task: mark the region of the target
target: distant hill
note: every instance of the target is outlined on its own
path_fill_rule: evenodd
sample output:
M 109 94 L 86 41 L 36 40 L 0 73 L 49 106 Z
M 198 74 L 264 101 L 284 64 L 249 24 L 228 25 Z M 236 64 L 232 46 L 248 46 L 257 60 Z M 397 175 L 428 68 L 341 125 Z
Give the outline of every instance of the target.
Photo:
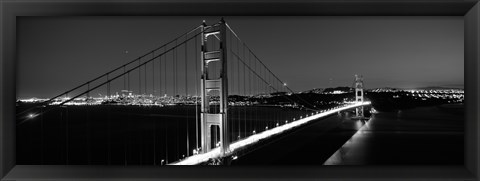
M 464 89 L 462 88 L 449 87 L 433 86 L 430 86 L 426 87 L 418 87 L 414 89 L 422 89 L 427 90 L 434 89 L 438 90 L 439 89 Z

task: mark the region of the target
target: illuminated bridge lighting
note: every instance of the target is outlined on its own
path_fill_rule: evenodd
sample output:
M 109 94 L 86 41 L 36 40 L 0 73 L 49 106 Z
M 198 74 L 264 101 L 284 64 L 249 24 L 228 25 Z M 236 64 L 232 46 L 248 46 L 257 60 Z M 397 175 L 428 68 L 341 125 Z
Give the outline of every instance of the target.
M 30 114 L 29 113 L 28 118 L 33 118 L 37 116 L 34 114 Z
M 237 150 L 254 144 L 261 140 L 281 133 L 291 129 L 305 124 L 314 120 L 328 116 L 328 115 L 360 106 L 369 105 L 372 103 L 368 101 L 363 102 L 351 104 L 324 112 L 292 122 L 256 134 L 235 142 L 230 145 L 230 154 L 234 153 Z M 211 158 L 216 158 L 221 157 L 220 149 L 221 148 L 217 147 L 206 153 L 194 155 L 177 162 L 168 165 L 194 165 L 202 163 L 207 161 Z

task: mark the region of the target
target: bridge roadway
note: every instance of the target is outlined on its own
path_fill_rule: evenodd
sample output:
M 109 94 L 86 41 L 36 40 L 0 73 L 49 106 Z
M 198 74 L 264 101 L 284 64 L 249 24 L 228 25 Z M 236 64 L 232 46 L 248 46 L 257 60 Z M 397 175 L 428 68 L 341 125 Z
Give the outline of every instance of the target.
M 263 139 L 265 139 L 282 133 L 286 131 L 305 124 L 310 122 L 336 113 L 340 111 L 351 109 L 356 107 L 370 105 L 372 102 L 364 101 L 366 102 L 354 103 L 348 104 L 344 106 L 323 112 L 288 123 L 259 133 L 235 142 L 230 145 L 231 152 L 227 156 L 234 154 L 238 150 L 256 143 Z M 194 155 L 186 158 L 177 162 L 172 163 L 168 165 L 196 165 L 207 161 L 212 158 L 216 158 L 220 157 L 220 148 L 218 147 L 213 149 L 209 152 L 201 154 Z

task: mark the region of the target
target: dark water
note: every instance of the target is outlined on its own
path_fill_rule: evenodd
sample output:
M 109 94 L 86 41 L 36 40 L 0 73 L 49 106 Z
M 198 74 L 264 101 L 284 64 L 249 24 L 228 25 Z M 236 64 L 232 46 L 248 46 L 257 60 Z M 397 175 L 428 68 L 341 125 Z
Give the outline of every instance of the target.
M 159 165 L 173 162 L 192 154 L 192 150 L 200 144 L 196 136 L 200 128 L 196 129 L 196 118 L 200 110 L 194 106 L 149 107 L 131 106 L 97 105 L 99 106 L 68 106 L 46 111 L 49 107 L 36 109 L 32 111 L 36 116 L 32 118 L 22 117 L 17 120 L 16 148 L 17 152 L 17 165 L 56 165 Z M 309 111 L 288 108 L 272 107 L 229 107 L 228 117 L 229 116 L 231 137 L 232 141 L 251 135 L 253 130 L 261 133 L 267 126 L 272 129 L 277 123 L 284 124 L 285 120 L 290 120 L 306 115 Z M 18 106 L 16 111 L 21 112 L 24 107 Z
M 461 106 L 451 106 L 424 107 L 388 113 L 381 113 L 374 115 L 361 134 L 356 135 L 357 139 L 353 140 L 352 146 L 345 146 L 341 151 L 347 150 L 345 159 L 337 163 L 344 165 L 360 164 L 379 165 L 463 165 L 464 157 L 464 115 Z M 355 140 L 361 140 L 357 144 Z
M 462 107 L 452 106 L 438 106 L 436 107 L 423 107 L 406 110 L 373 114 L 371 118 L 367 123 L 368 129 L 364 130 L 360 136 L 357 130 L 363 126 L 365 122 L 351 119 L 349 114 L 345 113 L 318 120 L 312 124 L 287 135 L 266 142 L 258 148 L 232 162 L 233 165 L 322 165 L 333 154 L 341 148 L 340 155 L 332 162 L 342 165 L 462 165 L 464 157 L 464 116 Z M 350 146 L 343 146 L 348 141 Z M 350 140 L 354 136 L 359 138 Z

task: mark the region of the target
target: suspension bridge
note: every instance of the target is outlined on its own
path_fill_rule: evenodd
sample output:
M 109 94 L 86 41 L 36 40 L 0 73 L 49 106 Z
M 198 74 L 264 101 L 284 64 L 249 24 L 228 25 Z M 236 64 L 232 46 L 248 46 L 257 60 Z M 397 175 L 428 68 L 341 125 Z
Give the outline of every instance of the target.
M 34 138 L 41 144 L 41 164 L 47 163 L 48 157 L 59 157 L 64 164 L 75 163 L 74 156 L 89 160 L 84 164 L 121 164 L 190 165 L 201 164 L 213 159 L 223 160 L 236 159 L 240 150 L 247 149 L 260 141 L 344 110 L 355 109 L 358 118 L 363 118 L 363 106 L 371 104 L 363 99 L 363 80 L 358 75 L 355 79 L 355 95 L 352 101 L 337 102 L 327 105 L 316 105 L 295 93 L 287 84 L 274 74 L 233 30 L 223 19 L 219 22 L 208 26 L 205 22 L 168 42 L 129 62 L 34 106 L 17 112 L 17 127 L 40 122 L 41 138 Z M 53 153 L 43 153 L 47 146 L 62 143 Z M 52 142 L 44 128 L 51 127 L 57 135 L 49 135 L 56 138 Z M 133 107 L 144 110 L 128 114 L 127 107 Z M 71 151 L 82 146 L 88 147 L 81 153 Z M 71 126 L 86 127 L 81 131 L 74 131 Z M 79 138 L 71 132 L 82 133 L 86 138 Z M 75 140 L 83 143 L 75 145 Z M 98 157 L 108 157 L 104 161 Z M 113 107 L 120 107 L 115 111 Z

